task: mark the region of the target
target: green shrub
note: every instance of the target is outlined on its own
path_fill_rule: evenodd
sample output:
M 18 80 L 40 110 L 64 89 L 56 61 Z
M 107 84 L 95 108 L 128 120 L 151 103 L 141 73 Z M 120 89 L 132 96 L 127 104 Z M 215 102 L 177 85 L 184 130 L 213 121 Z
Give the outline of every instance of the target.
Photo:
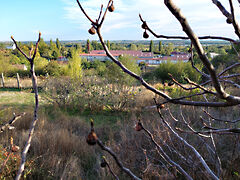
M 177 63 L 173 63 L 169 61 L 166 63 L 161 63 L 156 70 L 155 69 L 154 75 L 158 80 L 162 80 L 162 82 L 168 81 L 172 79 L 171 78 L 168 74 L 172 74 L 174 78 L 178 81 L 182 83 L 184 83 L 184 77 L 188 77 L 191 80 L 195 82 L 199 82 L 201 79 L 201 75 L 198 73 L 197 73 L 195 69 L 193 69 L 190 63 L 179 62 Z
M 45 65 L 44 72 L 46 75 L 47 73 L 52 76 L 60 76 L 62 72 L 60 65 L 55 61 L 52 61 L 48 63 L 46 67 Z
M 108 67 L 107 70 L 106 74 L 106 78 L 108 79 L 110 83 L 116 83 L 124 85 L 128 85 L 129 86 L 136 82 L 136 80 L 132 77 L 124 72 L 123 71 L 119 66 L 112 62 Z M 124 55 L 119 57 L 119 61 L 127 68 L 131 71 L 139 75 L 140 75 L 141 71 L 140 68 L 136 62 L 136 61 L 134 58 L 134 57 Z

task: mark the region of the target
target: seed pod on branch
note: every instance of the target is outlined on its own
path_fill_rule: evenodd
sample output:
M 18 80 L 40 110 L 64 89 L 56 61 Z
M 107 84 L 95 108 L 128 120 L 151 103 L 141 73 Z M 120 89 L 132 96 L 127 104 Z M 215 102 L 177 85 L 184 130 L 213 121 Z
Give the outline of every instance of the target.
M 161 109 L 165 108 L 165 105 L 164 104 L 160 104 L 159 107 Z
M 115 9 L 114 4 L 113 6 L 113 1 L 110 6 L 108 8 L 109 12 L 113 12 Z
M 86 141 L 89 145 L 95 145 L 97 142 L 98 137 L 97 136 L 95 132 L 93 131 L 91 131 L 88 135 Z
M 105 156 L 102 156 L 102 158 L 100 166 L 103 168 L 105 168 L 107 166 L 107 162 L 106 161 Z
M 143 36 L 145 39 L 149 38 L 149 36 L 147 32 L 146 33 L 146 29 L 143 34 Z
M 93 128 L 94 124 L 92 118 L 91 121 L 91 131 L 88 135 L 86 141 L 89 145 L 95 145 L 97 142 L 98 138 L 94 130 L 94 126 Z
M 227 18 L 226 21 L 228 24 L 232 24 L 232 20 L 229 18 Z
M 92 35 L 96 34 L 96 31 L 94 27 L 93 26 L 87 31 Z
M 137 131 L 141 131 L 142 129 L 142 125 L 140 121 L 136 124 L 135 129 Z

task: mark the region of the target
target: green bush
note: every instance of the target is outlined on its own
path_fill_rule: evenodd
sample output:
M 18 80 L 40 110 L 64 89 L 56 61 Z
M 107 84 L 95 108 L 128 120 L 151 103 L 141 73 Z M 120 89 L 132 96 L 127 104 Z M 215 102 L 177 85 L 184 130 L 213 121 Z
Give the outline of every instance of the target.
M 154 73 L 155 78 L 162 81 L 163 82 L 171 80 L 171 78 L 168 74 L 172 74 L 174 78 L 178 81 L 182 83 L 184 83 L 184 77 L 188 77 L 191 80 L 195 82 L 199 82 L 201 79 L 201 75 L 198 73 L 197 73 L 195 69 L 193 69 L 190 63 L 179 62 L 177 63 L 173 63 L 169 61 L 166 63 L 161 63 L 156 69 Z
M 60 76 L 62 74 L 62 70 L 60 65 L 55 61 L 52 61 L 48 63 L 47 66 L 44 67 L 44 73 L 47 74 L 47 73 L 52 76 Z
M 69 63 L 67 67 L 67 73 L 66 75 L 70 76 L 72 79 L 77 80 L 81 80 L 82 76 L 82 72 L 81 59 L 78 55 L 76 51 L 72 54 L 72 58 L 69 59 Z
M 107 69 L 106 76 L 110 83 L 116 83 L 124 85 L 128 85 L 129 86 L 136 82 L 136 80 L 132 77 L 124 72 L 123 71 L 119 66 L 112 62 L 111 62 Z M 139 75 L 140 75 L 141 71 L 140 68 L 136 62 L 136 61 L 134 58 L 134 57 L 124 55 L 119 57 L 119 61 L 127 68 L 131 71 Z

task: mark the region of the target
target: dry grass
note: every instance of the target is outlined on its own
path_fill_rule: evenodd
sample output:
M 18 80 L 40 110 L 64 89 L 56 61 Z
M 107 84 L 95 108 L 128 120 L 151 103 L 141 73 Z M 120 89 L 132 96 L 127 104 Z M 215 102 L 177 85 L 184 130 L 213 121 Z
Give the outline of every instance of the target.
M 56 106 L 44 104 L 40 108 L 39 119 L 28 157 L 29 160 L 33 162 L 32 168 L 32 172 L 29 176 L 30 179 L 98 179 L 108 180 L 113 178 L 107 170 L 100 167 L 100 156 L 105 155 L 115 173 L 122 179 L 128 179 L 128 177 L 120 171 L 114 160 L 106 153 L 96 146 L 88 146 L 85 139 L 89 131 L 89 118 L 96 119 L 96 132 L 103 142 L 114 150 L 123 161 L 125 165 L 138 175 L 145 179 L 172 179 L 174 175 L 181 179 L 181 176 L 172 168 L 167 165 L 169 172 L 165 169 L 164 164 L 166 164 L 144 133 L 135 131 L 134 126 L 138 118 L 141 118 L 145 126 L 153 133 L 156 140 L 174 160 L 180 162 L 185 169 L 196 179 L 202 179 L 207 178 L 203 173 L 202 168 L 196 159 L 187 148 L 174 137 L 164 126 L 154 108 L 148 110 L 144 107 L 154 105 L 153 99 L 154 95 L 145 89 L 142 89 L 140 95 L 135 96 L 135 107 L 127 113 L 116 113 L 112 112 L 107 115 L 89 112 L 89 114 L 80 114 L 70 115 L 60 109 Z M 16 123 L 16 130 L 12 132 L 7 132 L 1 135 L 1 144 L 6 147 L 9 146 L 9 140 L 10 136 L 14 136 L 14 140 L 22 149 L 27 138 L 29 126 L 32 120 L 32 116 L 33 94 L 25 92 L 0 92 L 0 117 L 2 121 L 11 118 L 13 111 L 20 112 L 21 104 L 25 104 L 24 109 L 28 114 Z M 238 177 L 232 173 L 239 171 L 240 147 L 238 136 L 228 136 L 214 135 L 219 155 L 223 165 L 223 179 L 233 179 Z M 202 112 L 200 108 L 182 106 L 181 110 L 187 121 L 197 129 L 200 125 L 200 116 L 206 117 Z M 196 135 L 180 133 L 181 136 L 185 138 L 202 153 L 211 167 L 215 166 L 214 157 L 206 150 L 206 146 L 200 142 Z M 239 117 L 239 106 L 233 108 L 209 109 L 214 116 L 221 117 L 225 119 L 234 119 Z M 170 151 L 166 144 L 177 149 L 185 157 L 192 158 L 193 164 L 190 165 L 181 161 L 177 155 Z M 176 118 L 181 119 L 179 106 L 171 105 L 169 106 Z M 163 114 L 172 125 L 183 127 L 180 123 L 173 122 L 170 117 L 167 110 L 163 109 Z M 213 126 L 236 127 L 240 124 L 233 125 L 228 124 L 215 123 Z M 11 107 L 18 102 L 20 106 Z M 206 142 L 210 143 L 210 139 L 206 139 Z M 144 149 L 148 153 L 145 157 Z M 174 174 L 169 174 L 170 170 Z M 7 110 L 2 108 L 8 107 Z
M 17 78 L 4 78 L 5 82 L 5 87 L 16 88 L 18 87 L 17 80 Z M 22 88 L 31 88 L 32 86 L 32 82 L 31 78 L 20 78 L 20 84 Z M 41 86 L 45 83 L 46 78 L 44 78 L 40 77 L 39 79 L 38 77 L 38 85 Z M 1 83 L 1 88 L 2 86 L 2 81 Z

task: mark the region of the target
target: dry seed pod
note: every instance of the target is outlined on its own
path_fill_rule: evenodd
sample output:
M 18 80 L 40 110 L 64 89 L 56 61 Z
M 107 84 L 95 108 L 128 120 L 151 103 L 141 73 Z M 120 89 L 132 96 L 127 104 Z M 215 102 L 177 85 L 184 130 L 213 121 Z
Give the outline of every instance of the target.
M 164 104 L 160 104 L 159 107 L 161 109 L 165 108 L 165 105 Z
M 143 36 L 146 40 L 149 36 L 148 33 L 147 34 L 146 29 L 143 34 Z
M 112 3 L 108 8 L 109 11 L 112 12 L 116 9 L 115 8 L 113 4 L 113 1 Z
M 142 126 L 140 122 L 138 122 L 135 127 L 136 132 L 137 131 L 141 131 L 142 130 Z
M 94 35 L 96 32 L 95 28 L 93 26 L 87 31 L 92 35 Z
M 228 17 L 226 21 L 228 24 L 232 24 L 232 22 Z
M 88 135 L 86 141 L 89 145 L 95 145 L 97 142 L 97 138 L 98 140 L 96 133 L 93 131 L 91 131 Z
M 102 159 L 100 166 L 103 168 L 107 166 L 107 163 L 105 159 Z

